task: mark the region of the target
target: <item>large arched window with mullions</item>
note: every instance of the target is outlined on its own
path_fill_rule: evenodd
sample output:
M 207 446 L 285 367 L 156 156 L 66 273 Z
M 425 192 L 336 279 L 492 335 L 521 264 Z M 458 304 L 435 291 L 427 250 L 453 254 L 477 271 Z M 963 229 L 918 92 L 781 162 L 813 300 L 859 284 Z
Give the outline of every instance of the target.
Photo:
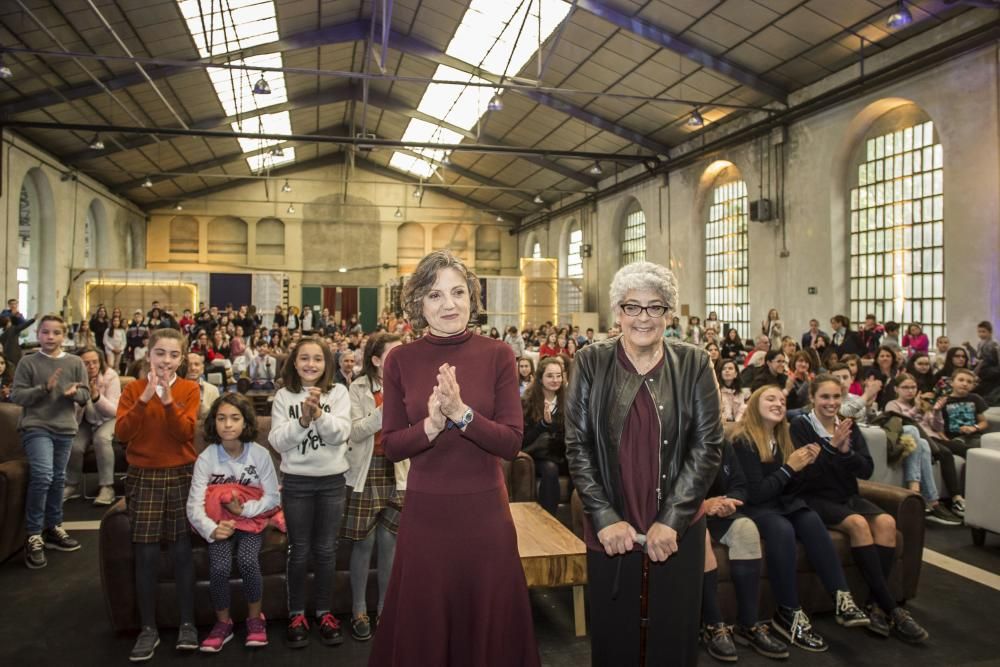
M 736 328 L 742 339 L 750 338 L 749 313 L 749 301 L 748 200 L 747 187 L 738 170 L 733 164 L 721 168 L 711 186 L 708 196 L 708 215 L 705 229 L 706 295 L 706 309 L 705 316 L 714 311 L 727 328 Z
M 930 340 L 946 333 L 946 315 L 944 293 L 944 234 L 943 149 L 931 119 L 915 105 L 907 105 L 889 112 L 874 122 L 854 154 L 850 194 L 850 291 L 852 320 L 860 321 L 872 313 L 880 321 L 895 320 L 904 327 L 918 323 Z
M 636 262 L 646 260 L 646 220 L 645 215 L 638 201 L 633 199 L 626 209 L 622 226 L 621 243 L 621 262 L 622 266 Z

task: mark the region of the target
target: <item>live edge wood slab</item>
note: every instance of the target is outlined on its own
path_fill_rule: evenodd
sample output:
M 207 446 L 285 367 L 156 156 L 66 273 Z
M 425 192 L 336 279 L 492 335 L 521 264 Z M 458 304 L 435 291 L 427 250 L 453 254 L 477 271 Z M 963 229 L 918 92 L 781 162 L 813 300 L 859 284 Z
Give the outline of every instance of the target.
M 516 502 L 510 504 L 510 510 L 516 529 L 520 559 L 525 572 L 528 587 L 554 587 L 573 586 L 575 632 L 578 637 L 586 634 L 586 625 L 584 605 L 584 587 L 587 582 L 586 549 L 584 542 L 535 502 Z

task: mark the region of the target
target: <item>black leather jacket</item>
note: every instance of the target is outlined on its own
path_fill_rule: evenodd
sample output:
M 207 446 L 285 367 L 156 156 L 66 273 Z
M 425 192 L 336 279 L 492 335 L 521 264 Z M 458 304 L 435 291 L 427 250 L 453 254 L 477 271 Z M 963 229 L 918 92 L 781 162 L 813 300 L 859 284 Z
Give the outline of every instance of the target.
M 717 384 L 707 352 L 692 345 L 672 340 L 664 340 L 664 362 L 659 371 L 648 376 L 637 375 L 621 367 L 616 358 L 617 337 L 581 348 L 575 356 L 573 373 L 567 396 L 565 418 L 565 440 L 571 477 L 596 532 L 623 519 L 624 509 L 618 453 L 625 421 L 638 392 L 647 381 L 656 402 L 661 425 L 660 461 L 657 520 L 675 529 L 681 538 L 697 512 L 715 478 L 722 456 L 723 433 Z M 635 526 L 642 533 L 648 526 Z

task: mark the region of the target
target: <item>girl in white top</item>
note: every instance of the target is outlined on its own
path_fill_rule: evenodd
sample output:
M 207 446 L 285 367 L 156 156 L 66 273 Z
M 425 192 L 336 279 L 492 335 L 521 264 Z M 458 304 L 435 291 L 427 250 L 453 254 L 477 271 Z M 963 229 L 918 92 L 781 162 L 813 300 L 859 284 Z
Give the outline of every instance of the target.
M 241 394 L 228 393 L 215 400 L 204 423 L 206 441 L 212 443 L 199 456 L 195 463 L 186 508 L 188 519 L 192 526 L 209 544 L 210 594 L 217 618 L 215 625 L 200 647 L 202 652 L 218 652 L 233 636 L 234 624 L 230 616 L 229 578 L 235 549 L 248 605 L 246 646 L 267 646 L 266 622 L 261 610 L 263 586 L 259 560 L 263 531 L 254 532 L 237 528 L 235 519 L 216 521 L 206 513 L 206 493 L 211 485 L 234 484 L 261 489 L 261 498 L 241 503 L 239 498 L 233 496 L 224 506 L 231 514 L 247 519 L 254 518 L 279 506 L 278 479 L 268 450 L 255 442 L 257 432 L 255 412 L 249 400 Z
M 327 644 L 340 644 L 343 640 L 338 621 L 331 613 L 337 537 L 344 513 L 347 440 L 351 432 L 350 402 L 346 387 L 333 382 L 334 366 L 332 353 L 326 344 L 314 337 L 303 337 L 292 346 L 282 373 L 284 387 L 276 393 L 272 406 L 272 426 L 268 441 L 281 456 L 280 467 L 283 473 L 282 501 L 288 533 L 287 585 L 290 620 L 285 643 L 294 648 L 307 646 L 309 639 L 309 624 L 305 615 L 305 594 L 308 556 L 313 555 L 315 610 L 322 641 Z
M 349 494 L 343 536 L 353 542 L 350 563 L 350 580 L 352 592 L 352 607 L 351 634 L 357 641 L 366 641 L 371 638 L 371 624 L 367 613 L 366 594 L 372 552 L 377 540 L 378 548 L 377 578 L 379 593 L 377 612 L 381 615 L 394 557 L 396 539 L 409 467 L 409 459 L 394 464 L 387 459 L 381 444 L 382 414 L 382 367 L 387 354 L 402 343 L 399 335 L 378 332 L 370 337 L 364 347 L 363 373 L 352 382 L 349 391 L 351 406 L 352 428 L 348 458 L 350 465 L 346 478 L 347 484 L 353 491 Z
M 122 321 L 119 316 L 113 316 L 110 325 L 106 330 L 104 334 L 103 344 L 106 356 L 107 365 L 119 373 L 121 359 L 126 346 L 126 332 Z

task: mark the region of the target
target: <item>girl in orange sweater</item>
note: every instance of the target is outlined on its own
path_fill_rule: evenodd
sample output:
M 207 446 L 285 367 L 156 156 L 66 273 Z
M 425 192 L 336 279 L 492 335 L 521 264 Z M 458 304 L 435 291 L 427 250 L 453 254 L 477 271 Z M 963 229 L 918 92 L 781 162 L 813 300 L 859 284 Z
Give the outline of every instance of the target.
M 199 648 L 193 613 L 194 571 L 186 505 L 196 454 L 194 446 L 195 424 L 200 403 L 198 383 L 179 377 L 176 372 L 185 356 L 186 341 L 179 331 L 164 327 L 150 334 L 146 377 L 129 384 L 122 393 L 119 403 L 115 432 L 118 439 L 126 444 L 126 456 L 129 464 L 126 481 L 126 500 L 130 521 L 135 563 L 136 593 L 141 625 L 141 631 L 129 658 L 135 662 L 149 660 L 160 642 L 155 621 L 157 575 L 161 541 L 169 542 L 181 622 L 176 649 L 193 651 Z

